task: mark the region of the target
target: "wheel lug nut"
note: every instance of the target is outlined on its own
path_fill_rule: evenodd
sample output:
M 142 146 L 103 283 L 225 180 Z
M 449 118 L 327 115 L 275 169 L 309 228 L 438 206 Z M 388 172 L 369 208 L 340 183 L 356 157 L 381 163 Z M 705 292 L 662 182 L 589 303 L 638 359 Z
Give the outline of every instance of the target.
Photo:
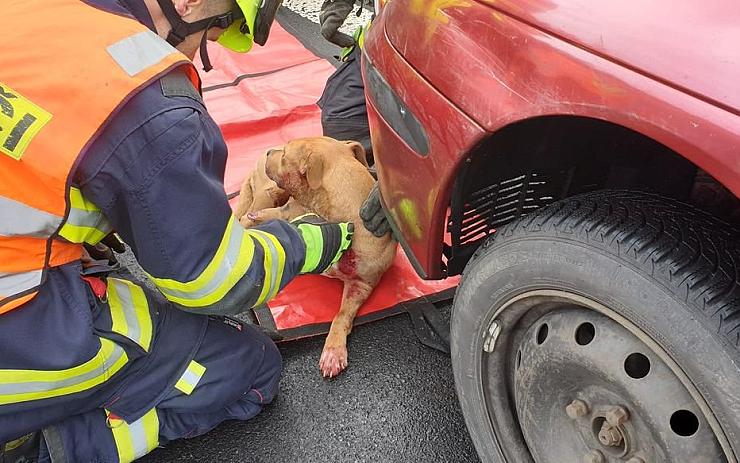
M 593 450 L 586 455 L 582 458 L 583 463 L 605 463 L 605 458 L 602 452 L 597 450 Z
M 566 413 L 568 417 L 575 420 L 584 416 L 589 413 L 589 408 L 587 404 L 583 401 L 578 399 L 574 399 L 570 404 L 566 406 Z
M 615 427 L 611 426 L 608 422 L 604 422 L 601 429 L 598 434 L 598 438 L 601 443 L 605 446 L 615 447 L 620 445 L 623 439 L 621 432 Z
M 615 427 L 619 426 L 626 422 L 629 418 L 629 414 L 627 410 L 620 406 L 614 406 L 609 409 L 605 414 L 605 418 L 607 422 L 611 425 Z

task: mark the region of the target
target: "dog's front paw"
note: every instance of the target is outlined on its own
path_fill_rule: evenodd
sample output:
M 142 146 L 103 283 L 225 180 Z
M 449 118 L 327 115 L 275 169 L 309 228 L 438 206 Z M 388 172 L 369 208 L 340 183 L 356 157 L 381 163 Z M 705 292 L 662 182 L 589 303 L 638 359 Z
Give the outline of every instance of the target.
M 324 378 L 331 378 L 338 375 L 348 366 L 348 354 L 346 346 L 345 344 L 340 346 L 325 346 L 320 359 L 319 366 L 321 373 Z
M 243 216 L 239 221 L 241 225 L 245 228 L 251 228 L 261 223 L 260 217 L 258 212 L 249 212 Z

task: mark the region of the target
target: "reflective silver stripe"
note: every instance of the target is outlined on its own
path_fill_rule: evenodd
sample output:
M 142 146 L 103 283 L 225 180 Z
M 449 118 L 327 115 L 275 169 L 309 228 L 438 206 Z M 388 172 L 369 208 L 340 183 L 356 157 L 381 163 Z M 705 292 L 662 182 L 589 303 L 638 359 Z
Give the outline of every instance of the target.
M 99 211 L 89 211 L 75 208 L 71 208 L 66 223 L 72 225 L 82 227 L 93 228 L 107 234 L 113 230 L 113 228 L 103 213 Z
M 129 424 L 120 419 L 112 420 L 110 412 L 106 411 L 107 415 L 107 423 L 113 435 L 118 455 L 118 461 L 122 463 L 129 463 L 147 454 L 157 446 L 159 441 L 159 433 L 160 427 L 156 409 L 151 409 L 139 419 Z
M 115 292 L 119 302 L 121 311 L 124 316 L 126 324 L 126 332 L 118 333 L 125 336 L 141 345 L 142 343 L 141 328 L 138 320 L 136 316 L 134 304 L 129 286 L 118 280 L 111 278 L 107 280 L 111 285 L 115 285 Z M 109 299 L 109 303 L 113 304 L 115 302 Z M 149 347 L 147 345 L 145 349 Z
M 51 391 L 66 387 L 77 385 L 89 380 L 95 379 L 105 374 L 107 370 L 113 366 L 124 354 L 123 349 L 116 344 L 112 343 L 113 348 L 109 357 L 103 358 L 99 365 L 83 374 L 71 376 L 71 377 L 54 381 L 33 381 L 10 383 L 6 383 L 0 382 L 0 395 L 25 394 L 30 393 Z
M 20 273 L 0 273 L 0 297 L 5 296 L 11 296 L 33 288 L 40 285 L 42 279 L 43 271 L 39 270 Z
M 202 378 L 206 371 L 206 367 L 194 360 L 192 360 L 179 380 L 175 383 L 175 388 L 187 395 L 190 395 L 194 390 Z
M 180 298 L 193 300 L 202 298 L 208 295 L 217 289 L 226 279 L 234 267 L 239 257 L 241 248 L 242 240 L 247 239 L 245 230 L 233 217 L 230 226 L 232 230 L 227 249 L 215 272 L 206 285 L 197 290 L 189 291 L 160 287 L 160 291 L 166 295 Z
M 142 418 L 129 425 L 129 429 L 131 441 L 135 458 L 139 458 L 145 455 L 149 452 L 148 447 L 147 435 L 144 424 L 144 418 Z
M 178 382 L 183 381 L 193 389 L 197 386 L 202 376 L 203 375 L 191 370 L 186 370 Z
M 178 51 L 163 39 L 153 32 L 148 31 L 135 34 L 107 47 L 108 52 L 124 71 L 132 77 L 146 69 L 158 63 L 171 54 L 175 53 Z
M 265 285 L 270 288 L 267 293 L 269 297 L 272 293 L 275 285 L 279 286 L 281 282 L 277 281 L 280 267 L 280 263 L 278 258 L 279 254 L 277 249 L 272 241 L 265 232 L 254 229 L 249 231 L 262 237 L 265 242 L 266 242 L 269 249 L 264 249 L 265 254 L 269 252 L 272 257 L 270 270 L 269 281 L 267 275 L 265 275 Z M 267 258 L 265 255 L 263 259 Z
M 30 207 L 24 204 L 8 198 L 0 196 L 0 236 L 10 237 L 21 236 L 26 236 L 44 238 L 51 236 L 57 229 L 61 223 L 62 217 Z
M 141 287 L 129 281 L 116 278 L 108 277 L 108 300 L 112 324 L 110 330 L 124 336 L 135 342 L 148 352 L 151 345 L 152 335 L 152 320 L 147 299 Z

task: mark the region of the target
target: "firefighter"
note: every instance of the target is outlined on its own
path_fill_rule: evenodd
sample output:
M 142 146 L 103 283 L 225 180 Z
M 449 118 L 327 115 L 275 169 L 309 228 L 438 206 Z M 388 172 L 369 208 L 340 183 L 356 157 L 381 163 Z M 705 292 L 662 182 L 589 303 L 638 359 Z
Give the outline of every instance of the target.
M 329 224 L 312 215 L 290 224 L 278 220 L 247 231 L 232 217 L 223 186 L 227 149 L 222 135 L 202 104 L 199 79 L 191 61 L 199 49 L 207 68 L 206 39 L 243 53 L 266 40 L 279 0 L 27 0 L 1 6 L 0 51 L 0 461 L 129 462 L 174 439 L 204 434 L 226 419 L 246 420 L 256 415 L 276 395 L 281 368 L 280 354 L 271 340 L 254 328 L 227 317 L 266 302 L 298 274 L 321 272 L 337 260 L 350 244 L 353 224 Z M 98 246 L 114 229 L 130 247 L 158 291 L 150 290 L 122 269 L 84 257 L 84 245 Z
M 342 33 L 339 29 L 355 6 L 356 0 L 326 0 L 322 5 L 320 16 L 320 24 L 322 35 L 331 42 L 343 48 L 340 57 L 342 64 L 328 79 L 323 93 L 318 103 L 322 110 L 321 115 L 323 134 L 332 138 L 356 140 L 363 144 L 368 155 L 368 162 L 372 165 L 372 149 L 365 96 L 361 70 L 361 56 L 365 35 L 371 26 L 370 22 L 356 30 L 352 37 Z M 377 182 L 361 208 L 360 215 L 364 226 L 375 235 L 379 237 L 392 232 L 386 213 L 381 203 Z M 375 175 L 374 165 L 370 171 Z
M 361 69 L 361 51 L 364 40 L 364 35 L 369 25 L 359 27 L 351 37 L 338 30 L 354 7 L 356 0 L 326 0 L 322 5 L 320 16 L 320 24 L 322 35 L 331 42 L 343 48 L 340 57 L 341 63 L 338 68 L 328 79 L 318 104 L 321 108 L 321 120 L 323 135 L 342 140 L 355 140 L 362 144 L 368 156 L 368 161 L 372 166 L 372 149 Z

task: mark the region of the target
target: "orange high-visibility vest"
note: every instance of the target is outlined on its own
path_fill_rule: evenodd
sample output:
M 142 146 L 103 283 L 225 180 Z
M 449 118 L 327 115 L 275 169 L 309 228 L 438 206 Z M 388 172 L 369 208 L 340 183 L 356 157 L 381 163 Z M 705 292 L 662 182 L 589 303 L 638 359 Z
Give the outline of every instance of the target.
M 0 315 L 34 298 L 49 268 L 78 260 L 82 254 L 82 242 L 62 238 L 59 233 L 69 221 L 75 198 L 70 183 L 71 174 L 86 149 L 105 125 L 133 95 L 156 79 L 182 65 L 196 88 L 200 88 L 200 81 L 191 62 L 165 41 L 135 20 L 102 11 L 77 0 L 24 0 L 3 3 L 0 7 L 0 151 Z M 88 207 L 80 197 L 76 207 L 82 212 L 93 212 L 94 206 Z

